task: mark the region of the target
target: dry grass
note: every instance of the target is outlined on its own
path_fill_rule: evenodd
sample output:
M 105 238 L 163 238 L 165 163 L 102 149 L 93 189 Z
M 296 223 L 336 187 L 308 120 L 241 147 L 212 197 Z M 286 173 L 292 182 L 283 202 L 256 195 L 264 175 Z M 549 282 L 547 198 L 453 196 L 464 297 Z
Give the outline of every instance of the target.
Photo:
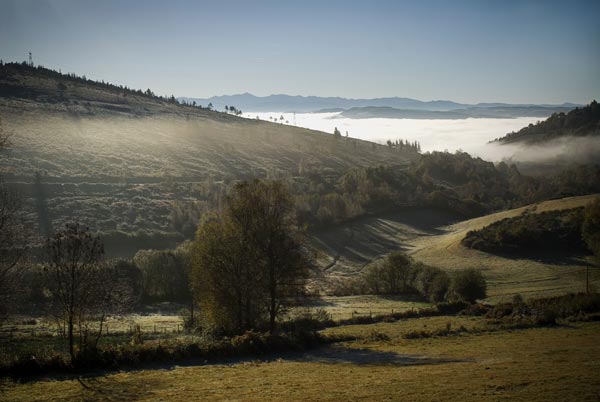
M 376 217 L 370 217 L 333 228 L 314 236 L 315 247 L 323 251 L 320 260 L 324 277 L 319 278 L 321 286 L 326 289 L 339 281 L 356 275 L 370 263 L 395 250 L 405 250 L 416 260 L 448 271 L 465 268 L 482 269 L 488 281 L 488 302 L 509 301 L 514 295 L 519 294 L 526 298 L 585 291 L 585 268 L 591 261 L 580 258 L 545 259 L 509 258 L 466 248 L 459 244 L 468 231 L 479 229 L 501 219 L 517 216 L 525 212 L 536 213 L 553 210 L 571 209 L 586 205 L 599 195 L 589 195 L 548 201 L 444 226 L 453 216 L 431 208 L 414 209 Z M 591 269 L 591 285 L 600 288 L 600 269 Z
M 347 319 L 358 316 L 383 315 L 415 309 L 430 307 L 430 303 L 408 301 L 392 296 L 387 297 L 374 295 L 361 295 L 359 296 L 345 296 L 339 297 L 331 296 L 327 296 L 305 302 L 303 306 L 292 309 L 291 314 L 301 314 L 307 312 L 313 313 L 319 310 L 323 310 L 330 315 L 332 320 L 337 321 Z
M 596 401 L 600 387 L 600 347 L 597 341 L 600 323 L 579 324 L 572 327 L 546 328 L 411 340 L 402 339 L 399 335 L 409 327 L 427 326 L 433 328 L 446 325 L 447 319 L 462 325 L 483 325 L 476 319 L 461 319 L 437 317 L 386 324 L 334 329 L 360 335 L 374 330 L 386 334 L 390 340 L 354 342 L 299 355 L 287 355 L 271 361 L 255 361 L 216 365 L 180 367 L 119 373 L 76 380 L 47 380 L 21 384 L 5 382 L 0 393 L 0 400 L 13 401 L 187 401 L 191 400 L 230 401 L 360 401 L 504 401 Z
M 442 228 L 444 234 L 418 237 L 409 241 L 411 255 L 417 260 L 447 270 L 466 268 L 482 269 L 488 281 L 489 289 L 489 301 L 495 302 L 509 299 L 517 293 L 527 297 L 535 297 L 561 294 L 585 290 L 585 266 L 590 262 L 580 258 L 570 258 L 551 260 L 536 260 L 525 258 L 508 258 L 466 248 L 460 243 L 468 231 L 477 230 L 501 219 L 517 216 L 525 212 L 536 213 L 553 210 L 570 209 L 586 205 L 599 195 L 572 197 L 543 202 L 462 222 Z M 600 270 L 592 269 L 591 282 L 593 286 L 600 286 Z

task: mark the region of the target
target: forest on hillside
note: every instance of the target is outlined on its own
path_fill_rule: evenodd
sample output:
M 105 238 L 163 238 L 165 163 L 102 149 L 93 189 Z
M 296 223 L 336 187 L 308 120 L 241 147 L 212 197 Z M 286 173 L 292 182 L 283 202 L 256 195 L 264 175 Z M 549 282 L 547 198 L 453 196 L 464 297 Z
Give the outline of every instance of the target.
M 566 137 L 575 137 L 600 136 L 600 106 L 595 100 L 585 107 L 578 107 L 567 113 L 562 112 L 558 113 L 554 113 L 547 119 L 523 128 L 519 131 L 510 133 L 504 137 L 494 140 L 502 144 L 517 143 L 535 144 L 547 142 L 554 139 Z

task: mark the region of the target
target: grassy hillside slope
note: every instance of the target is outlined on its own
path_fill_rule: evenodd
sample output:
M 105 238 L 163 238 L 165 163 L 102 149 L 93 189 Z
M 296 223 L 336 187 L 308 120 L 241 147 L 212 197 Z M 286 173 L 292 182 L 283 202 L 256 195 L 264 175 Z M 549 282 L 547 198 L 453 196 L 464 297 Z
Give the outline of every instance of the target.
M 584 290 L 584 269 L 590 262 L 584 259 L 568 256 L 541 256 L 537 259 L 527 258 L 509 258 L 467 248 L 461 245 L 461 241 L 469 230 L 476 230 L 502 219 L 517 216 L 524 213 L 538 213 L 546 211 L 570 209 L 585 206 L 599 195 L 588 195 L 590 196 L 571 197 L 543 202 L 516 209 L 501 212 L 461 222 L 441 228 L 442 234 L 416 237 L 409 241 L 407 245 L 410 253 L 416 260 L 448 270 L 467 268 L 475 268 L 482 269 L 489 282 L 489 296 L 492 301 L 511 298 L 515 293 L 528 297 L 539 295 L 558 294 Z M 600 269 L 592 269 L 592 283 L 596 286 L 600 285 Z
M 31 220 L 39 226 L 57 227 L 74 218 L 103 233 L 120 233 L 119 239 L 131 240 L 127 236 L 140 237 L 142 232 L 157 239 L 156 244 L 144 245 L 142 240 L 117 252 L 130 255 L 138 247 L 154 247 L 158 244 L 168 247 L 183 239 L 180 221 L 193 219 L 210 206 L 218 205 L 226 189 L 235 180 L 258 178 L 300 178 L 315 175 L 323 178 L 340 176 L 351 168 L 381 165 L 402 166 L 417 158 L 416 152 L 402 151 L 364 141 L 344 138 L 337 139 L 326 133 L 291 126 L 241 118 L 196 107 L 180 105 L 173 101 L 111 85 L 92 82 L 46 70 L 19 65 L 0 66 L 0 115 L 4 129 L 11 137 L 11 153 L 0 161 L 0 174 L 23 192 Z
M 392 213 L 360 219 L 318 233 L 313 236 L 314 247 L 320 251 L 318 262 L 322 273 L 319 283 L 323 289 L 330 290 L 339 282 L 360 274 L 366 266 L 393 251 L 400 250 L 407 252 L 416 260 L 449 271 L 466 268 L 482 269 L 488 281 L 489 301 L 509 300 L 518 293 L 526 297 L 542 296 L 581 291 L 585 289 L 585 267 L 591 265 L 591 261 L 583 257 L 560 254 L 529 255 L 525 257 L 510 257 L 492 254 L 464 247 L 461 243 L 467 232 L 479 229 L 502 219 L 528 213 L 540 213 L 546 211 L 570 209 L 585 206 L 599 195 L 589 195 L 547 201 L 467 220 L 461 220 L 460 216 L 446 210 L 429 207 L 400 209 Z M 600 270 L 591 267 L 591 284 L 600 287 Z

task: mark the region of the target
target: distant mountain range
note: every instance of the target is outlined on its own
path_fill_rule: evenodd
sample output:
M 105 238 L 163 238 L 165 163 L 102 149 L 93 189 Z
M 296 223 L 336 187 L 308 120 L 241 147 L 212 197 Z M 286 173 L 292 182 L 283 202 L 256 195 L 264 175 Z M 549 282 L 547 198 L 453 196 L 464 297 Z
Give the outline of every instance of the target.
M 353 108 L 341 111 L 341 113 L 337 116 L 342 117 L 355 119 L 376 118 L 415 119 L 455 119 L 478 118 L 504 118 L 527 117 L 536 117 L 545 118 L 555 113 L 561 113 L 568 112 L 573 107 L 555 106 L 516 106 L 483 106 L 445 111 L 425 110 L 415 110 L 399 109 L 387 107 L 367 107 Z
M 504 109 L 516 107 L 523 108 L 536 107 L 554 109 L 568 110 L 580 105 L 568 103 L 557 105 L 532 105 L 497 103 L 466 104 L 445 100 L 422 101 L 410 98 L 396 97 L 365 99 L 351 99 L 339 97 L 295 96 L 279 94 L 260 97 L 247 93 L 242 94 L 217 96 L 209 98 L 201 98 L 179 97 L 179 101 L 193 102 L 205 106 L 211 103 L 216 110 L 225 110 L 225 106 L 233 106 L 245 112 L 309 112 L 342 111 L 355 108 L 377 107 L 417 111 L 429 111 L 446 112 L 474 108 L 495 110 L 491 113 L 499 113 L 498 108 Z M 458 116 L 463 116 L 467 112 L 463 111 Z M 432 118 L 430 117 L 410 117 L 414 118 Z M 548 116 L 552 111 L 548 114 L 543 114 L 540 116 Z M 473 111 L 466 114 L 473 114 L 477 113 Z M 349 113 L 356 115 L 356 111 Z

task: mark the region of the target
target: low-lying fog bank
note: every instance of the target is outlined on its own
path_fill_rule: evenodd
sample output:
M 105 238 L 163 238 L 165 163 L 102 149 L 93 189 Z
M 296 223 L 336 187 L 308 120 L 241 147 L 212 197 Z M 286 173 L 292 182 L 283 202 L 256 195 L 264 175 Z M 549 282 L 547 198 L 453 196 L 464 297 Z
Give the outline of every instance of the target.
M 504 145 L 488 142 L 543 119 L 536 117 L 523 117 L 508 119 L 471 118 L 459 120 L 394 119 L 382 118 L 360 119 L 339 118 L 339 113 L 285 113 L 264 113 L 244 113 L 244 117 L 278 122 L 283 124 L 294 125 L 332 133 L 336 126 L 343 135 L 381 143 L 391 140 L 402 139 L 413 141 L 419 141 L 423 152 L 446 150 L 450 152 L 461 150 L 490 161 L 510 160 L 519 163 L 549 164 L 594 163 L 600 154 L 600 137 L 564 138 L 541 145 L 512 144 Z
M 498 160 L 513 155 L 508 149 L 505 154 L 487 145 L 489 141 L 543 119 L 535 117 L 523 117 L 511 119 L 476 119 L 472 118 L 459 120 L 391 119 L 383 118 L 361 119 L 337 118 L 338 113 L 295 113 L 272 113 L 244 113 L 244 117 L 271 121 L 276 120 L 281 123 L 300 126 L 332 133 L 336 126 L 344 136 L 346 132 L 351 137 L 382 143 L 388 140 L 404 139 L 411 141 L 419 141 L 423 152 L 447 150 L 453 152 L 460 149 L 474 155 L 480 156 L 485 159 Z

